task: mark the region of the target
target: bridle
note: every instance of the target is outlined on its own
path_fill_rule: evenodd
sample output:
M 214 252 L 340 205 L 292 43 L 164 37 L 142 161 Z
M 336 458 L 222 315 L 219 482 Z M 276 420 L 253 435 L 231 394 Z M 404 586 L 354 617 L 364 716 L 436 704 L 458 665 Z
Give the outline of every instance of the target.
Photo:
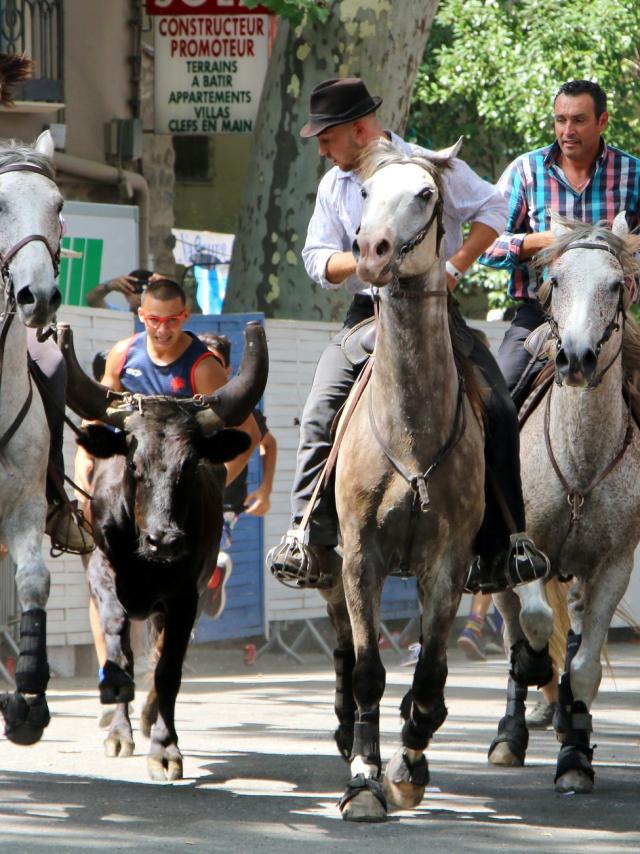
M 608 371 L 616 361 L 622 350 L 624 329 L 626 320 L 626 313 L 624 307 L 624 287 L 620 285 L 618 301 L 613 315 L 596 344 L 595 353 L 598 357 L 602 348 L 614 332 L 622 330 L 619 346 L 611 359 L 603 369 L 592 376 L 586 387 L 592 389 L 598 386 Z M 551 291 L 543 307 L 550 329 L 551 337 L 556 343 L 556 352 L 562 348 L 562 341 L 557 322 L 550 313 Z M 596 243 L 584 241 L 579 241 L 569 245 L 563 253 L 575 249 L 584 249 L 605 251 L 612 255 L 618 260 L 616 253 L 605 243 Z M 562 386 L 562 379 L 556 369 L 555 378 L 555 383 Z M 551 283 L 555 288 L 555 280 L 552 276 Z
M 0 383 L 2 378 L 5 347 L 8 335 L 16 310 L 16 303 L 12 277 L 9 265 L 11 261 L 24 246 L 34 241 L 39 241 L 45 244 L 52 261 L 54 273 L 54 278 L 58 276 L 59 270 L 61 247 L 62 228 L 56 251 L 52 249 L 48 239 L 42 234 L 31 234 L 22 238 L 5 252 L 0 252 L 0 273 L 4 287 L 5 305 L 0 317 Z M 0 438 L 0 461 L 4 461 L 4 450 L 26 415 L 29 409 L 33 395 L 30 372 L 28 372 L 29 384 L 29 391 L 25 401 L 11 424 Z M 0 167 L 0 175 L 12 172 L 31 172 L 52 180 L 46 171 L 37 165 L 25 162 L 20 162 Z
M 582 518 L 582 510 L 585 499 L 613 470 L 621 461 L 633 439 L 633 421 L 630 397 L 627 408 L 627 420 L 625 432 L 620 448 L 604 469 L 593 477 L 590 483 L 583 490 L 573 489 L 560 468 L 551 444 L 550 426 L 551 386 L 547 394 L 544 413 L 544 436 L 547 453 L 555 473 L 565 493 L 570 509 L 570 517 L 568 533 Z M 621 352 L 626 318 L 624 306 L 624 286 L 620 285 L 618 301 L 614 315 L 605 328 L 596 346 L 596 356 L 601 352 L 602 347 L 615 331 L 622 330 L 619 346 L 608 364 L 598 373 L 593 376 L 587 385 L 588 390 L 598 386 L 607 372 L 616 361 Z M 618 260 L 616 254 L 607 244 L 578 241 L 568 246 L 564 252 L 577 248 L 598 250 L 609 252 Z M 552 334 L 558 350 L 561 346 L 561 339 L 556 321 L 549 312 L 551 296 L 551 291 L 544 307 Z M 555 380 L 558 385 L 563 385 L 557 369 Z

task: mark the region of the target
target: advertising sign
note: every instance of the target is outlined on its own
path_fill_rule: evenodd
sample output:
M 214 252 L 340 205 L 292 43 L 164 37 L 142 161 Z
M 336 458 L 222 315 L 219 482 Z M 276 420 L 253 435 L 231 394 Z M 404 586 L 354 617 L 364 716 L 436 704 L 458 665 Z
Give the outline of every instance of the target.
M 147 10 L 153 17 L 155 53 L 155 130 L 159 133 L 198 135 L 247 133 L 253 130 L 268 61 L 273 18 L 261 6 L 248 11 L 239 0 L 147 0 Z

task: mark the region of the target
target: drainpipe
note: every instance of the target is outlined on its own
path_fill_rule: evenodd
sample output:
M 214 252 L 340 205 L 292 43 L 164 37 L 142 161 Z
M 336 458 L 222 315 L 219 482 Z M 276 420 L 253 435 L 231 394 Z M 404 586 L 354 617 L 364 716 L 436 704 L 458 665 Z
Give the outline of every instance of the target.
M 139 251 L 141 268 L 149 268 L 149 189 L 147 181 L 141 174 L 55 151 L 54 160 L 56 168 L 62 173 L 100 183 L 117 185 L 123 188 L 127 198 L 133 198 L 139 209 Z

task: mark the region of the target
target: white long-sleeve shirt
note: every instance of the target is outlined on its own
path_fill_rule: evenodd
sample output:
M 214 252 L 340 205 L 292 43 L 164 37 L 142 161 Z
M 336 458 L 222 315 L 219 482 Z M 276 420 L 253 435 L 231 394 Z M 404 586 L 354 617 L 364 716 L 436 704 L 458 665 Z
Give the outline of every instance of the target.
M 307 274 L 324 288 L 335 289 L 345 286 L 350 293 L 370 293 L 370 286 L 359 279 L 355 274 L 340 283 L 330 283 L 326 277 L 326 267 L 330 256 L 339 251 L 350 251 L 361 220 L 363 202 L 360 191 L 362 182 L 356 172 L 343 170 L 335 166 L 323 176 L 318 189 L 314 212 L 309 223 L 305 245 L 301 253 Z M 466 222 L 481 222 L 499 234 L 503 232 L 507 221 L 508 211 L 507 201 L 494 186 L 482 179 L 463 161 L 456 158 L 442 176 L 444 200 L 443 221 L 445 232 L 443 243 L 446 259 L 455 254 L 462 244 L 461 226 Z M 391 132 L 391 141 L 406 156 L 428 156 L 432 152 L 419 146 L 406 142 Z

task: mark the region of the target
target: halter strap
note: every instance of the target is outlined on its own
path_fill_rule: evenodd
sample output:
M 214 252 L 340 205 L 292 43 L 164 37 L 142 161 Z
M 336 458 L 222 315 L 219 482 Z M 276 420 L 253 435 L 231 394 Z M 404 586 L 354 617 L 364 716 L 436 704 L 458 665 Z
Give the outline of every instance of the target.
M 605 251 L 617 258 L 616 254 L 607 243 L 598 243 L 583 241 L 578 241 L 569 245 L 564 249 L 562 254 L 573 249 L 577 249 L 579 248 L 596 250 Z

